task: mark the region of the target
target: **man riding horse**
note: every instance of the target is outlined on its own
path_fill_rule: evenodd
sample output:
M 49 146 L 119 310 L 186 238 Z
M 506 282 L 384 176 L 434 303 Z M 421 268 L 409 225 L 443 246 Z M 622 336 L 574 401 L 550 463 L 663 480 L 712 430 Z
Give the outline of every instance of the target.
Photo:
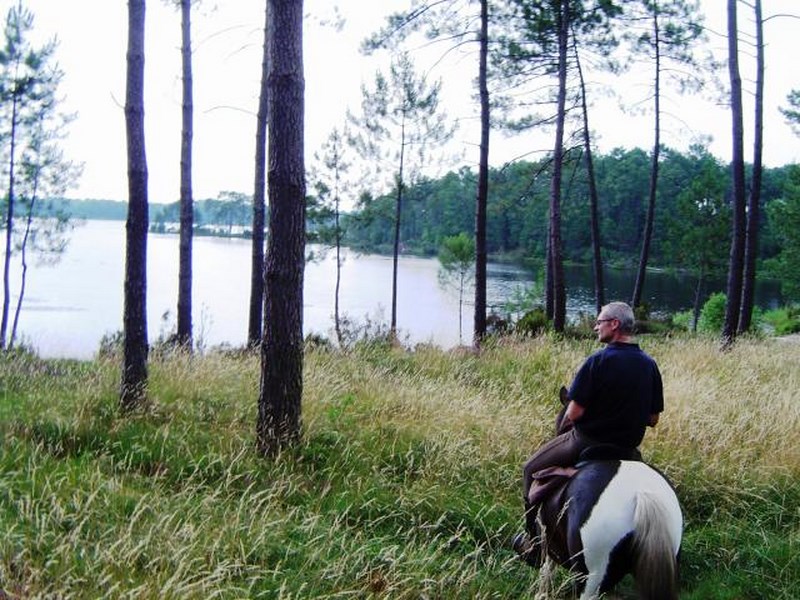
M 535 475 L 550 467 L 574 467 L 581 459 L 581 453 L 590 448 L 604 448 L 607 458 L 631 460 L 641 460 L 638 447 L 642 440 L 647 426 L 655 427 L 663 410 L 663 390 L 661 376 L 656 362 L 633 341 L 634 316 L 631 307 L 622 302 L 613 302 L 603 307 L 594 324 L 598 339 L 607 346 L 588 357 L 577 373 L 567 394 L 565 420 L 574 426 L 561 429 L 562 433 L 546 443 L 528 460 L 523 469 L 523 497 L 526 519 L 526 533 L 517 535 L 513 547 L 532 564 L 538 563 L 540 558 L 537 516 L 541 494 L 531 493 Z

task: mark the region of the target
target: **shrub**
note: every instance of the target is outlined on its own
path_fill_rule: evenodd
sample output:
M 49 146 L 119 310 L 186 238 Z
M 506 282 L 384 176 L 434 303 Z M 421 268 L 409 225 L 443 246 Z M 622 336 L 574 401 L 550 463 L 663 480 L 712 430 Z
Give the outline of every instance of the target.
M 98 359 L 113 359 L 122 356 L 124 337 L 124 333 L 121 329 L 114 332 L 108 332 L 103 335 L 99 343 L 98 354 Z
M 727 299 L 724 293 L 713 293 L 702 307 L 698 324 L 698 331 L 706 333 L 718 333 L 722 331 L 724 325 L 726 305 Z
M 526 312 L 515 324 L 515 332 L 521 335 L 534 336 L 546 330 L 548 323 L 544 309 L 540 306 Z
M 800 306 L 790 306 L 767 311 L 763 314 L 762 319 L 772 327 L 776 335 L 786 335 L 800 332 Z
M 678 312 L 672 315 L 672 325 L 679 329 L 686 330 L 690 330 L 691 328 L 693 316 L 691 310 L 684 311 Z

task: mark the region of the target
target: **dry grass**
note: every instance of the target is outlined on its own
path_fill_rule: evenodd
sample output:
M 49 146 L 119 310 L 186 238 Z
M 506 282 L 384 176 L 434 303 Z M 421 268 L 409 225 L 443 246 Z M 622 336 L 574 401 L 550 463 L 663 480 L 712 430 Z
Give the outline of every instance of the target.
M 656 345 L 653 351 L 662 366 L 668 410 L 662 423 L 649 441 L 654 450 L 682 464 L 684 468 L 698 469 L 702 477 L 725 481 L 745 480 L 763 483 L 777 477 L 797 476 L 800 472 L 800 367 L 800 345 L 789 345 L 769 340 L 749 340 L 724 353 L 719 352 L 716 340 L 682 339 Z
M 502 341 L 479 355 L 420 347 L 415 351 L 365 347 L 347 355 L 317 349 L 306 354 L 302 445 L 270 462 L 256 456 L 254 443 L 258 376 L 258 357 L 164 355 L 151 363 L 150 406 L 143 414 L 123 418 L 117 411 L 117 361 L 82 364 L 40 361 L 26 356 L 0 358 L 0 537 L 0 588 L 12 597 L 263 598 L 508 598 L 534 595 L 537 574 L 514 559 L 505 542 L 520 524 L 519 469 L 529 452 L 552 433 L 559 389 L 596 344 L 591 340 L 567 341 L 546 337 Z M 683 571 L 688 598 L 790 597 L 798 578 L 800 435 L 800 346 L 748 339 L 723 355 L 712 340 L 647 338 L 642 345 L 659 361 L 665 381 L 667 409 L 658 428 L 648 433 L 643 451 L 675 481 L 688 518 Z

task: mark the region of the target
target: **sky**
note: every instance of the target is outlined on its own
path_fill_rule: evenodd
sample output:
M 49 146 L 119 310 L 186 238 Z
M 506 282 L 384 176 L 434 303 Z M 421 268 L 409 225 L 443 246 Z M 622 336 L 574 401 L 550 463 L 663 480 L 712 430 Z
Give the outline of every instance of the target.
M 56 36 L 59 42 L 56 58 L 65 75 L 61 89 L 64 111 L 77 113 L 63 146 L 68 158 L 84 165 L 83 175 L 68 197 L 127 200 L 124 111 L 127 31 L 127 3 L 123 0 L 24 0 L 35 16 L 35 34 L 43 40 Z M 221 191 L 237 191 L 252 194 L 256 112 L 260 79 L 265 0 L 204 0 L 193 12 L 194 146 L 193 190 L 195 199 L 216 198 Z M 407 7 L 410 0 L 305 0 L 304 43 L 306 95 L 306 154 L 310 159 L 334 127 L 343 125 L 347 109 L 358 110 L 361 84 L 372 80 L 382 58 L 364 56 L 358 51 L 361 40 L 381 25 L 386 14 Z M 166 203 L 178 200 L 181 103 L 180 56 L 180 14 L 164 0 L 147 1 L 145 77 L 145 129 L 150 203 Z M 765 164 L 772 167 L 800 161 L 800 137 L 795 136 L 778 111 L 790 89 L 800 87 L 800 70 L 797 65 L 800 19 L 775 18 L 765 24 L 766 49 Z M 715 100 L 671 95 L 665 102 L 663 144 L 683 150 L 692 142 L 708 139 L 710 150 L 724 161 L 730 159 L 730 113 Z M 477 161 L 477 133 L 471 85 L 474 68 L 471 58 L 455 57 L 432 66 L 431 76 L 444 79 L 443 96 L 448 115 L 463 122 L 453 142 L 463 156 L 462 164 L 474 165 Z M 601 153 L 620 146 L 649 148 L 652 144 L 652 116 L 623 113 L 612 98 L 604 98 L 594 107 L 592 124 Z M 495 167 L 524 154 L 534 159 L 549 147 L 551 137 L 528 132 L 511 138 L 493 131 L 490 146 L 490 161 Z M 725 1 L 703 0 L 709 29 L 724 33 L 726 26 Z M 798 12 L 797 0 L 766 0 L 765 15 Z M 646 78 L 617 89 L 629 103 L 646 94 Z M 746 157 L 752 155 L 751 97 L 745 96 Z M 744 57 L 741 66 L 745 87 L 752 89 L 753 62 Z M 711 33 L 711 47 L 724 54 L 726 38 Z M 434 63 L 434 49 L 417 55 L 421 65 Z M 740 3 L 740 25 L 747 28 L 751 11 Z M 336 6 L 344 22 L 340 29 L 330 25 Z M 17 0 L 0 0 L 3 17 Z M 461 165 L 438 165 L 444 171 Z M 725 67 L 718 75 L 724 80 L 728 76 Z

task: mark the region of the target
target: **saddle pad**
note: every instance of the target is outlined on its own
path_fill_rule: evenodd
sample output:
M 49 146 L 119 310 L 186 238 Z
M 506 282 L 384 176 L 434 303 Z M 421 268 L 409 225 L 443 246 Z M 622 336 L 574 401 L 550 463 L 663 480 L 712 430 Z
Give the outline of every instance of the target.
M 528 499 L 532 505 L 539 505 L 547 498 L 558 489 L 562 488 L 566 483 L 570 479 L 579 471 L 573 467 L 561 467 L 555 466 L 546 468 L 536 472 L 532 476 L 533 482 L 529 492 Z

